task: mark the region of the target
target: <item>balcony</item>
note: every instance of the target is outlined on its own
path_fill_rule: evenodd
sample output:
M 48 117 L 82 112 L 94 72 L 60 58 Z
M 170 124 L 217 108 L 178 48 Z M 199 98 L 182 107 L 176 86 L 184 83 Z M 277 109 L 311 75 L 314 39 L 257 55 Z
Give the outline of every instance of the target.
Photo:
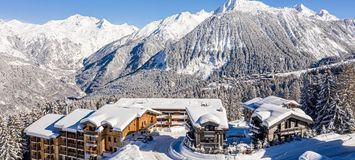
M 32 154 L 31 157 L 33 159 L 41 159 L 40 153 L 30 153 Z
M 94 131 L 85 131 L 85 136 L 93 136 L 97 137 L 98 135 L 98 133 Z
M 172 115 L 172 119 L 187 119 L 188 118 L 187 115 Z
M 50 154 L 54 153 L 54 151 L 53 147 L 49 147 L 51 148 L 46 148 L 44 149 L 44 153 L 49 153 Z
M 59 153 L 65 155 L 66 155 L 66 148 L 60 147 Z
M 51 140 L 44 140 L 44 144 L 47 145 L 54 145 L 54 142 Z
M 77 155 L 77 153 L 73 151 L 68 151 L 67 155 L 69 156 L 76 157 Z
M 41 140 L 40 138 L 32 137 L 31 136 L 30 141 L 34 143 L 38 143 L 42 141 Z
M 83 141 L 84 139 L 84 135 L 78 135 L 77 138 L 77 140 L 79 140 Z
M 32 150 L 36 150 L 34 151 L 39 150 L 41 149 L 41 148 L 39 143 L 31 143 L 30 147 L 31 149 Z
M 302 133 L 301 132 L 302 129 L 298 127 L 296 127 L 292 128 L 284 129 L 280 131 L 280 129 L 277 129 L 274 134 L 287 135 L 298 133 Z
M 77 147 L 77 149 L 84 150 L 84 144 L 78 144 Z

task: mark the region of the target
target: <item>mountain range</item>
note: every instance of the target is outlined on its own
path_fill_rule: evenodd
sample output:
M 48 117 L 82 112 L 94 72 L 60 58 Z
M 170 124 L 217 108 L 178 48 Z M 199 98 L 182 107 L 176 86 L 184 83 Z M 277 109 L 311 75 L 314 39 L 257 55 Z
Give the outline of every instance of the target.
M 355 19 L 341 20 L 325 10 L 316 12 L 302 5 L 297 5 L 291 8 L 275 8 L 258 1 L 236 0 L 229 0 L 215 11 L 207 12 L 203 10 L 196 13 L 183 12 L 148 24 L 140 29 L 132 25 L 125 24 L 119 25 L 112 24 L 104 19 L 100 20 L 93 17 L 75 15 L 63 20 L 53 20 L 41 25 L 24 23 L 16 20 L 6 21 L 0 21 L 0 70 L 0 107 L 6 107 L 6 113 L 16 110 L 22 111 L 36 105 L 39 101 L 47 101 L 69 97 L 79 97 L 92 94 L 100 94 L 102 90 L 118 84 L 124 86 L 128 79 L 133 79 L 138 74 L 144 73 L 148 81 L 155 81 L 156 72 L 162 72 L 182 76 L 190 76 L 202 80 L 214 75 L 229 77 L 239 77 L 255 74 L 265 74 L 279 72 L 287 72 L 304 69 L 321 60 L 328 57 L 338 57 L 344 61 L 355 56 Z

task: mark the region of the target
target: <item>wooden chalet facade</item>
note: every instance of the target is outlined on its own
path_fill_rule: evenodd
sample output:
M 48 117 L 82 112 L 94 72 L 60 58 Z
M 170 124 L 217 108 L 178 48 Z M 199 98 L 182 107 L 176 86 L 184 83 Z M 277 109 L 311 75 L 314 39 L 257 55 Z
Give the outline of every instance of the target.
M 184 142 L 185 146 L 195 151 L 203 153 L 215 154 L 219 153 L 223 153 L 226 145 L 226 138 L 225 133 L 228 129 L 228 123 L 227 119 L 226 112 L 221 103 L 218 105 L 214 105 L 202 104 L 201 107 L 187 107 L 187 113 L 189 118 L 186 125 L 188 129 Z
M 123 142 L 128 135 L 138 133 L 146 135 L 153 130 L 157 121 L 157 116 L 161 113 L 148 108 L 137 107 L 139 106 L 124 107 L 112 105 L 107 105 L 95 111 L 79 109 L 74 111 L 66 116 L 49 114 L 43 117 L 25 129 L 25 133 L 29 136 L 31 159 L 38 160 L 57 160 L 61 159 L 70 160 L 98 159 L 117 151 L 117 149 L 123 146 L 125 142 Z
M 54 114 L 48 114 L 41 118 L 37 121 L 25 129 L 25 133 L 28 134 L 30 147 L 29 146 L 30 154 L 30 158 L 34 160 L 53 160 L 51 159 L 58 160 L 59 158 L 59 135 L 59 130 L 55 128 L 54 127 L 54 123 L 64 117 L 62 115 Z
M 185 98 L 187 99 L 179 98 L 121 98 L 117 103 L 124 105 L 140 105 L 151 108 L 157 111 L 162 112 L 160 113 L 162 114 L 157 117 L 157 128 L 162 129 L 164 129 L 179 126 L 185 126 L 186 123 L 188 119 L 188 115 L 186 109 L 188 107 L 200 107 L 202 103 L 215 104 L 219 104 L 220 100 L 218 99 L 199 99 Z
M 137 117 L 130 121 L 128 125 L 119 130 L 113 126 L 106 124 L 99 126 L 90 122 L 91 121 L 86 121 L 82 122 L 84 134 L 85 149 L 86 159 L 92 159 L 94 160 L 105 154 L 110 154 L 117 151 L 121 147 L 125 145 L 124 140 L 128 135 L 137 133 L 145 135 L 153 131 L 157 122 L 157 118 L 156 118 L 159 113 L 155 112 L 145 111 L 141 116 Z
M 266 142 L 272 145 L 276 143 L 286 141 L 292 139 L 296 137 L 304 137 L 310 129 L 309 127 L 313 122 L 312 118 L 305 114 L 302 110 L 298 108 L 299 104 L 297 102 L 283 99 L 278 97 L 271 96 L 263 99 L 258 98 L 258 100 L 254 99 L 243 104 L 246 111 L 243 113 L 247 113 L 247 119 L 250 123 L 250 130 L 252 133 L 252 138 L 254 143 L 256 144 L 260 142 L 264 143 Z

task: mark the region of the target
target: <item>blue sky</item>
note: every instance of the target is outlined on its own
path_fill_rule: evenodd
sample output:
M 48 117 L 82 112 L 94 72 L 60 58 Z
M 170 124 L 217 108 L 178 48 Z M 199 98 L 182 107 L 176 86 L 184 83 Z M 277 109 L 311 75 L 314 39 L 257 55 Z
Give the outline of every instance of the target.
M 99 18 L 104 18 L 115 24 L 126 23 L 132 24 L 141 27 L 154 20 L 158 20 L 177 13 L 184 11 L 196 12 L 202 9 L 209 11 L 216 9 L 227 0 L 0 0 L 0 19 L 10 20 L 13 19 L 17 19 L 26 22 L 41 24 L 53 19 L 63 19 L 74 14 L 79 14 L 87 16 L 93 16 Z M 313 10 L 318 11 L 323 8 L 340 18 L 355 18 L 355 0 L 261 0 L 265 3 L 271 6 L 280 7 L 293 6 L 296 4 L 302 3 Z

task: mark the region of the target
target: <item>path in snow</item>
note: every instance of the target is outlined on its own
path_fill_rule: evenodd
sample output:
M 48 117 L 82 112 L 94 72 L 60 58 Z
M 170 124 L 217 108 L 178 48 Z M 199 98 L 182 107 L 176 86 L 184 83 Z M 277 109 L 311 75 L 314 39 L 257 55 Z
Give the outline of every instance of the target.
M 167 132 L 163 132 L 158 136 L 154 136 L 154 140 L 140 147 L 141 154 L 143 155 L 144 159 L 149 160 L 169 160 L 173 159 L 168 155 L 169 148 L 171 143 L 178 139 L 180 137 L 185 135 L 185 132 L 171 133 Z

